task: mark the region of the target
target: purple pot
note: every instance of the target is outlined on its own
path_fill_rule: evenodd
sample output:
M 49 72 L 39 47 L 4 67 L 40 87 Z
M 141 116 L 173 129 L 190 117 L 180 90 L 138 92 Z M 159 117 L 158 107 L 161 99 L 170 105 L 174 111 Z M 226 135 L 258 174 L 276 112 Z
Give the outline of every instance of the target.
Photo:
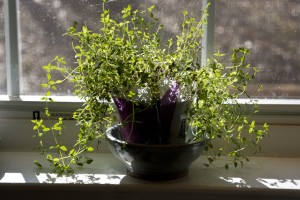
M 185 112 L 187 106 L 187 102 L 177 102 L 178 90 L 178 84 L 173 84 L 167 91 L 164 96 L 153 105 L 149 106 L 141 103 L 137 104 L 122 98 L 114 98 L 114 102 L 118 111 L 123 129 L 122 130 L 122 138 L 129 143 L 150 144 L 179 144 L 185 142 L 185 130 L 186 124 L 184 112 Z

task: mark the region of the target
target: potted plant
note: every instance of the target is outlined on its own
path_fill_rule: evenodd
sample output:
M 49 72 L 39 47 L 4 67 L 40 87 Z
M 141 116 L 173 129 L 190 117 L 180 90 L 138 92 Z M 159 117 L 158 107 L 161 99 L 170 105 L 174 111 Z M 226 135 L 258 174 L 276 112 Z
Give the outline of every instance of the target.
M 80 132 L 73 147 L 68 147 L 59 141 L 59 136 L 63 135 L 63 121 L 60 117 L 58 122 L 50 126 L 45 124 L 45 120 L 33 120 L 36 137 L 40 138 L 41 150 L 54 149 L 59 154 L 46 153 L 47 158 L 56 173 L 73 172 L 73 165 L 91 164 L 92 160 L 86 152 L 93 151 L 92 142 L 105 136 L 110 142 L 116 142 L 112 137 L 121 142 L 118 147 L 123 148 L 131 144 L 136 144 L 145 148 L 150 145 L 153 149 L 172 147 L 179 149 L 183 146 L 197 145 L 209 152 L 207 166 L 212 165 L 217 158 L 223 155 L 229 156 L 232 160 L 228 162 L 223 167 L 243 165 L 243 160 L 248 158 L 243 155 L 243 149 L 259 148 L 259 142 L 266 133 L 268 128 L 266 124 L 260 129 L 256 127 L 255 121 L 250 121 L 247 115 L 258 111 L 255 102 L 241 106 L 237 98 L 242 97 L 247 97 L 247 85 L 250 80 L 254 79 L 257 72 L 256 68 L 247 63 L 246 57 L 250 50 L 243 48 L 234 49 L 232 53 L 232 66 L 226 66 L 220 61 L 224 55 L 218 51 L 211 60 L 204 66 L 199 65 L 199 54 L 201 50 L 201 42 L 203 30 L 208 13 L 207 8 L 202 10 L 202 18 L 198 21 L 189 16 L 187 12 L 183 12 L 182 32 L 174 38 L 163 39 L 160 33 L 163 28 L 153 14 L 154 5 L 144 11 L 132 10 L 130 5 L 122 10 L 122 21 L 115 21 L 105 7 L 106 0 L 103 0 L 103 11 L 100 18 L 100 27 L 98 32 L 92 32 L 86 25 L 78 28 L 76 23 L 68 29 L 66 35 L 73 39 L 72 47 L 77 61 L 74 66 L 67 67 L 64 58 L 58 56 L 50 63 L 43 67 L 47 72 L 47 82 L 41 85 L 47 89 L 44 99 L 46 103 L 46 115 L 51 116 L 47 104 L 52 101 L 51 91 L 56 89 L 56 85 L 68 80 L 74 84 L 75 94 L 84 102 L 83 107 L 78 109 L 73 116 L 80 127 Z M 44 147 L 42 141 L 46 134 L 53 133 L 55 143 L 49 147 Z M 62 80 L 53 80 L 51 75 L 53 71 L 58 71 L 66 77 Z M 214 145 L 217 140 L 223 141 L 227 145 L 218 147 Z M 34 162 L 41 168 L 39 161 Z M 120 124 L 115 125 L 118 119 Z M 119 118 L 115 115 L 117 111 Z

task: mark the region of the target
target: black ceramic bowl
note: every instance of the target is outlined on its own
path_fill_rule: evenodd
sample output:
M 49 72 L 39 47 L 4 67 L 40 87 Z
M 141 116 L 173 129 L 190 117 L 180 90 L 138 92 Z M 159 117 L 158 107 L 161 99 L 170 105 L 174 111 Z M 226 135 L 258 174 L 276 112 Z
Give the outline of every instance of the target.
M 109 147 L 112 153 L 124 163 L 127 169 L 127 174 L 136 178 L 158 180 L 162 180 L 179 178 L 185 176 L 188 172 L 191 163 L 195 161 L 200 155 L 207 140 L 203 140 L 195 142 L 178 145 L 159 145 L 137 144 L 127 143 L 120 139 L 120 126 L 114 126 L 107 131 L 106 135 L 106 139 Z

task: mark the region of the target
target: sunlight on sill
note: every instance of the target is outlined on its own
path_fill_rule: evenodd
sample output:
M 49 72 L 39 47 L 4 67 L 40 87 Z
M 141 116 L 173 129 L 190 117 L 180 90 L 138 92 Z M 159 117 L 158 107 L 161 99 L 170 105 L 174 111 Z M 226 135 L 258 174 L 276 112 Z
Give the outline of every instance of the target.
M 39 183 L 72 184 L 105 184 L 120 185 L 122 180 L 126 175 L 124 174 L 76 174 L 69 176 L 63 176 L 59 177 L 55 174 L 51 173 L 37 173 L 36 177 Z M 266 187 L 270 189 L 287 189 L 300 190 L 300 180 L 290 179 L 278 179 L 262 178 L 258 178 L 255 180 L 262 184 Z M 5 173 L 3 177 L 0 181 L 0 183 L 26 183 L 25 179 L 22 173 Z M 233 185 L 238 188 L 252 188 L 250 184 L 247 183 L 244 179 L 237 177 L 218 177 L 222 180 Z
M 300 190 L 300 180 L 288 179 L 273 179 L 261 178 L 257 178 L 259 179 L 255 179 L 258 181 L 269 188 L 274 189 L 295 189 Z
M 26 183 L 26 182 L 23 175 L 21 174 L 23 173 L 5 173 L 2 179 L 0 179 L 0 183 Z
M 38 178 L 39 183 L 58 183 L 62 184 L 66 183 L 79 184 L 113 184 L 117 185 L 121 183 L 121 181 L 125 176 L 125 174 L 79 174 L 75 174 L 71 176 L 63 176 L 59 177 L 55 174 L 43 173 L 39 173 L 41 174 L 36 174 L 37 180 Z
M 35 175 L 38 181 L 38 183 L 46 183 L 67 184 L 111 184 L 116 185 L 120 184 L 122 180 L 126 175 L 124 174 L 74 174 L 70 176 L 63 176 L 59 177 L 55 174 L 49 173 L 39 173 Z M 2 179 L 0 179 L 0 183 L 26 183 L 25 179 L 22 173 L 5 173 Z
M 258 178 L 255 180 L 262 184 L 268 188 L 273 189 L 291 189 L 300 190 L 300 180 L 288 179 L 278 179 L 262 178 Z M 251 188 L 251 185 L 247 184 L 247 183 L 244 179 L 237 177 L 218 177 L 222 180 L 233 185 L 238 188 Z
M 228 178 L 223 177 L 219 177 L 220 179 L 225 181 L 226 182 L 234 185 L 238 188 L 251 188 L 251 186 L 247 184 L 245 180 L 241 178 L 235 177 L 226 177 Z

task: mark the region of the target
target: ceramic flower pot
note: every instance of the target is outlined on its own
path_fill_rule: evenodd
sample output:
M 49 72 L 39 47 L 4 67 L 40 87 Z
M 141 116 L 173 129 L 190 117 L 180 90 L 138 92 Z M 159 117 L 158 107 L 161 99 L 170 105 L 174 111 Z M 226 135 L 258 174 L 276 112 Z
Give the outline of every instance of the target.
M 150 144 L 185 144 L 185 139 L 186 123 L 185 112 L 188 107 L 188 102 L 179 100 L 179 88 L 178 84 L 174 83 L 167 87 L 167 89 L 162 97 L 157 102 L 150 105 L 144 102 L 138 103 L 120 98 L 114 98 L 114 102 L 118 111 L 123 130 L 121 134 L 124 140 L 129 143 Z
M 122 131 L 124 131 L 120 125 L 109 128 L 106 134 L 106 139 L 109 147 L 112 153 L 126 166 L 127 170 L 127 174 L 134 177 L 143 179 L 160 180 L 173 179 L 182 177 L 186 175 L 192 162 L 193 162 L 200 156 L 207 141 L 207 139 L 202 139 L 198 141 L 190 142 L 186 142 L 185 144 L 167 145 L 145 144 L 127 143 L 122 137 Z M 191 139 L 187 139 L 186 141 L 191 141 Z

